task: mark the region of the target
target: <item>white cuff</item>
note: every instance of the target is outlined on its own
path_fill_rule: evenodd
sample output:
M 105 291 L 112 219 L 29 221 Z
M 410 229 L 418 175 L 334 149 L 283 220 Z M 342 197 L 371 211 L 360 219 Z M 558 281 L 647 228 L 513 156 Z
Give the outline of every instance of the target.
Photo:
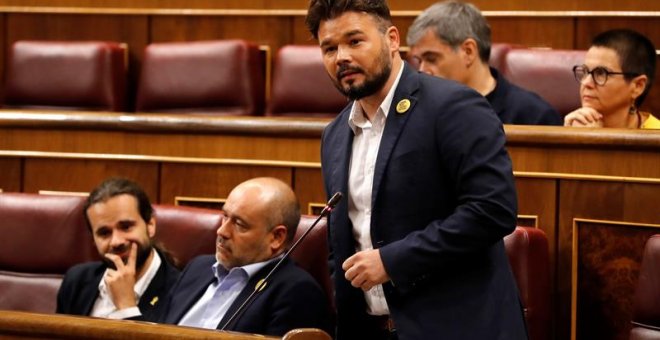
M 106 318 L 118 320 L 119 319 L 125 319 L 142 315 L 140 309 L 136 306 L 127 308 L 119 310 L 118 310 L 109 314 Z

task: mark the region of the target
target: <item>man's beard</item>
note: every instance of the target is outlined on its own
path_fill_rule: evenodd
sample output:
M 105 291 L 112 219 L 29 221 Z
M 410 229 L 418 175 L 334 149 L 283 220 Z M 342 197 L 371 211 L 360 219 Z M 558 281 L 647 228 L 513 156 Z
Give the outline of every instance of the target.
M 367 75 L 362 68 L 355 66 L 351 66 L 347 64 L 341 64 L 336 73 L 336 81 L 334 81 L 335 87 L 343 94 L 352 100 L 357 100 L 372 95 L 382 89 L 389 78 L 391 72 L 392 66 L 391 62 L 388 58 L 389 51 L 387 49 L 383 48 L 376 62 L 376 64 L 380 66 L 380 72 L 372 75 Z M 363 73 L 366 77 L 362 85 L 349 84 L 347 88 L 343 87 L 341 81 L 341 74 L 348 70 L 350 70 Z
M 138 245 L 136 261 L 136 272 L 140 271 L 150 254 L 153 248 L 151 241 L 145 246 Z M 113 261 L 102 255 L 102 259 L 109 269 L 117 270 Z M 130 253 L 131 242 L 127 246 L 123 246 L 119 248 L 114 249 L 111 253 L 122 253 L 126 251 L 127 248 Z M 121 259 L 124 264 L 126 264 L 129 258 L 125 259 L 127 260 Z

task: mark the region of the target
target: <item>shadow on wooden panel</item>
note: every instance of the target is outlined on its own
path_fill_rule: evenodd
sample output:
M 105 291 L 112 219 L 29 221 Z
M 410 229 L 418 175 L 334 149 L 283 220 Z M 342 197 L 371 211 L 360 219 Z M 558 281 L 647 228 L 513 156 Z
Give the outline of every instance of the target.
M 573 226 L 571 339 L 627 339 L 629 335 L 634 293 L 641 263 L 644 246 L 649 237 L 660 230 L 660 224 L 641 224 L 619 221 L 574 219 Z

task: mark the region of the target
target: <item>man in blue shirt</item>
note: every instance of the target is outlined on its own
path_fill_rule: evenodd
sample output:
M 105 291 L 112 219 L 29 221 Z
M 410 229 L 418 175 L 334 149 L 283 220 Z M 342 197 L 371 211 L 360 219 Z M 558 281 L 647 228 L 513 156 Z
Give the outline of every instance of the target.
M 295 328 L 319 328 L 330 332 L 330 309 L 325 295 L 316 281 L 305 271 L 297 266 L 289 259 L 285 260 L 268 282 L 262 281 L 291 244 L 300 220 L 300 208 L 294 193 L 287 184 L 275 178 L 256 178 L 240 184 L 232 190 L 223 207 L 226 217 L 217 231 L 216 254 L 197 257 L 189 263 L 171 292 L 163 322 L 194 327 L 229 330 L 280 336 Z M 257 289 L 261 290 L 247 307 L 234 316 L 251 293 Z

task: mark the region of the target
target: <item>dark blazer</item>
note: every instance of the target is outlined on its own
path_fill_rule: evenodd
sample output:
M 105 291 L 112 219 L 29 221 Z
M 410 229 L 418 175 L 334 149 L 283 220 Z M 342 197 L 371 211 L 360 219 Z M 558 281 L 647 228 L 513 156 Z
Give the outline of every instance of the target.
M 563 120 L 559 113 L 548 103 L 535 93 L 521 88 L 511 83 L 495 69 L 491 67 L 490 70 L 492 75 L 496 81 L 496 86 L 494 90 L 485 96 L 499 117 L 503 124 L 530 125 L 548 125 L 563 126 Z
M 325 295 L 316 281 L 306 271 L 296 266 L 291 260 L 286 259 L 271 278 L 264 288 L 238 318 L 233 321 L 225 330 L 281 336 L 290 330 L 296 328 L 319 328 L 331 333 L 329 304 Z M 217 261 L 213 255 L 204 255 L 194 259 L 186 266 L 179 280 L 171 292 L 167 309 L 162 322 L 172 324 L 177 324 L 191 307 L 198 301 L 215 278 L 212 271 L 212 265 Z M 255 288 L 257 282 L 265 277 L 275 263 L 270 263 L 250 278 L 249 282 L 230 307 L 217 327 L 219 329 L 224 325 Z
M 68 270 L 58 292 L 56 312 L 62 314 L 89 315 L 99 294 L 98 286 L 107 267 L 104 263 L 100 262 L 91 262 L 75 265 Z M 161 265 L 139 302 L 138 306 L 142 314 L 141 320 L 150 321 L 158 320 L 165 304 L 168 292 L 175 283 L 179 276 L 179 271 L 165 260 L 165 256 L 161 255 Z
M 394 96 L 377 155 L 372 194 L 371 236 L 374 247 L 380 249 L 380 254 L 391 281 L 384 284 L 385 296 L 400 339 L 526 339 L 526 331 L 517 289 L 505 252 L 502 238 L 515 229 L 517 205 L 511 162 L 504 147 L 505 139 L 502 125 L 483 96 L 457 83 L 415 72 L 406 63 Z M 333 211 L 329 219 L 329 238 L 333 261 L 338 323 L 337 339 L 374 339 L 375 327 L 365 313 L 366 303 L 362 291 L 352 287 L 345 277 L 340 265 L 355 252 L 355 243 L 348 214 L 348 199 L 344 199 Z M 327 194 L 339 192 L 348 193 L 348 172 L 354 134 L 347 123 L 352 103 L 324 130 L 322 141 L 322 170 Z M 411 101 L 411 107 L 401 114 L 396 111 L 397 103 L 404 99 Z

